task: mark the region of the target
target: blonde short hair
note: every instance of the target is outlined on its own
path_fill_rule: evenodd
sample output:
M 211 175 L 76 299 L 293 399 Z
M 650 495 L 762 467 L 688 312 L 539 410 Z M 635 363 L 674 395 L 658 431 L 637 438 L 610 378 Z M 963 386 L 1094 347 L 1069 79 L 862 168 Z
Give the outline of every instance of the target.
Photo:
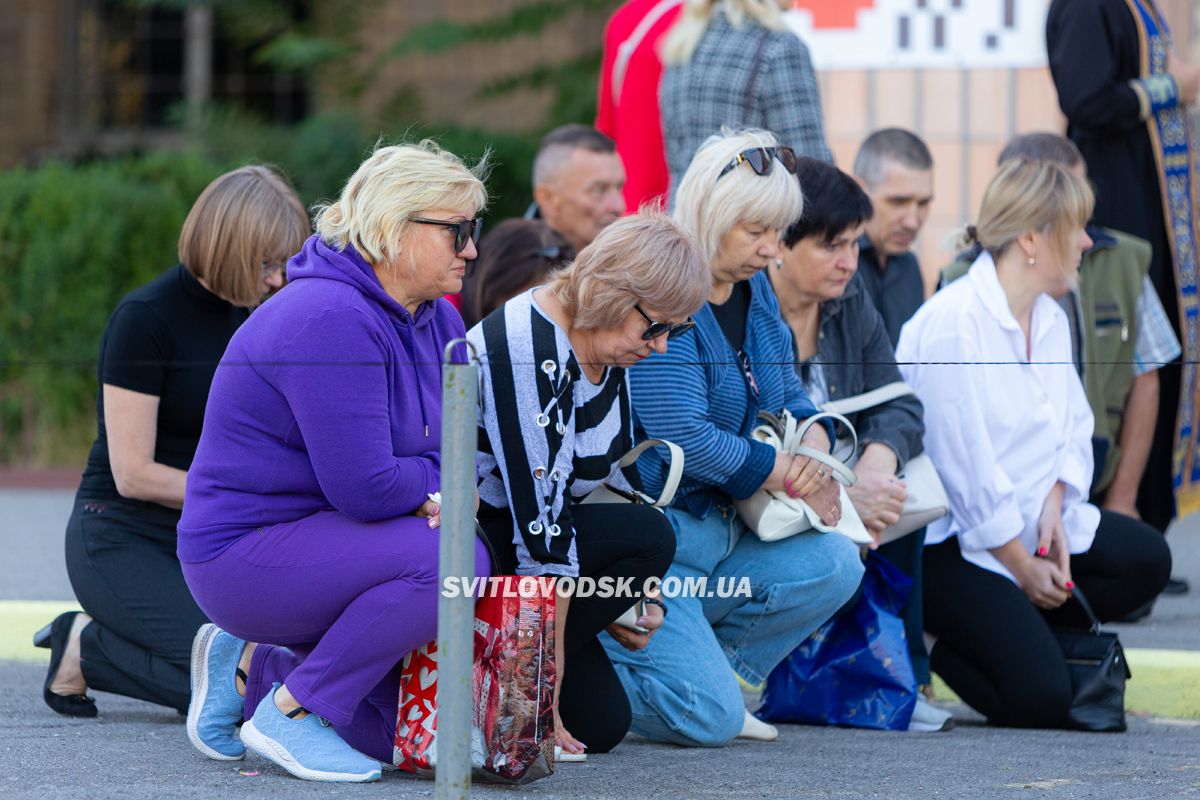
M 291 185 L 278 173 L 266 166 L 246 166 L 219 176 L 208 185 L 196 200 L 183 224 L 178 245 L 179 260 L 216 295 L 236 305 L 250 307 L 261 301 L 262 264 L 283 263 L 300 249 L 310 230 L 308 215 Z
M 755 224 L 782 231 L 802 215 L 803 197 L 799 181 L 774 159 L 770 174 L 760 177 L 749 166 L 739 165 L 720 177 L 721 171 L 745 149 L 777 146 L 776 138 L 766 130 L 747 129 L 736 133 L 726 130 L 709 138 L 697 151 L 679 184 L 675 200 L 674 215 L 677 221 L 699 241 L 708 259 L 715 257 L 723 238 L 739 223 Z
M 1075 175 L 1067 168 L 1054 162 L 1021 158 L 1006 162 L 993 177 L 985 191 L 977 224 L 969 232 L 979 244 L 996 258 L 1003 254 L 1021 235 L 1036 231 L 1048 236 L 1060 256 L 1070 253 L 1077 230 L 1085 226 L 1093 213 L 1094 195 L 1086 180 Z
M 773 30 L 785 30 L 786 26 L 778 0 L 684 0 L 682 12 L 678 21 L 672 28 L 662 47 L 663 63 L 674 66 L 686 64 L 690 59 L 715 14 L 724 13 L 735 28 L 741 26 L 747 18 L 764 27 Z
M 378 147 L 350 177 L 336 201 L 315 208 L 315 230 L 325 243 L 340 251 L 350 244 L 366 260 L 374 266 L 392 261 L 411 223 L 410 217 L 426 210 L 470 207 L 477 213 L 486 206 L 487 192 L 483 182 L 488 168 L 486 154 L 474 167 L 468 168 L 463 161 L 431 140 L 423 140 L 419 143 Z
M 697 242 L 679 225 L 664 213 L 644 208 L 639 213 L 619 219 L 602 230 L 594 240 L 580 252 L 574 262 L 551 277 L 548 288 L 562 303 L 575 328 L 587 330 L 615 327 L 623 322 L 635 304 L 640 303 L 673 321 L 681 321 L 698 310 L 707 299 L 712 283 L 706 260 Z

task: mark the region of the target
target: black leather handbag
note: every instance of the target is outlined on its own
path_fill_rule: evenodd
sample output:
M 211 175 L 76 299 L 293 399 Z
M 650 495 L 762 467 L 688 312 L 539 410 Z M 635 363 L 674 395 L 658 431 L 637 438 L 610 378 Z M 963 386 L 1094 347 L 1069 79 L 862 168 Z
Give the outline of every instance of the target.
M 1116 633 L 1102 631 L 1100 623 L 1080 589 L 1076 586 L 1072 591 L 1073 597 L 1080 605 L 1091 622 L 1090 630 L 1054 628 L 1054 633 L 1065 657 L 1072 684 L 1073 698 L 1069 714 L 1069 727 L 1079 730 L 1103 732 L 1122 732 L 1126 730 L 1124 703 L 1125 685 L 1131 675 L 1125 655 Z

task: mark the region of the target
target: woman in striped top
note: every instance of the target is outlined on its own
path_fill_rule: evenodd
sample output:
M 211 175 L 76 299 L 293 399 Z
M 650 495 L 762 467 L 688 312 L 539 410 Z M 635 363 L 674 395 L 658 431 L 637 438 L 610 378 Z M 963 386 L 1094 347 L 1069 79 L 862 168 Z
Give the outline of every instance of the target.
M 625 369 L 654 353 L 666 352 L 667 339 L 690 328 L 689 315 L 701 305 L 707 292 L 708 272 L 698 244 L 665 215 L 640 214 L 614 222 L 546 285 L 517 295 L 467 334 L 480 356 L 480 522 L 498 557 L 498 573 L 620 581 L 638 594 L 648 578 L 663 576 L 674 554 L 674 537 L 664 515 L 649 506 L 624 503 L 579 503 L 602 483 L 625 493 L 641 485 L 635 469 L 619 470 L 618 461 L 635 443 Z M 556 689 L 556 740 L 566 753 L 607 752 L 623 738 L 631 723 L 630 703 L 597 636 L 605 629 L 627 649 L 644 648 L 665 617 L 666 606 L 655 598 L 636 623 L 649 631 L 642 634 L 613 624 L 639 595 L 618 592 L 613 596 L 580 596 L 569 604 L 561 599 L 556 624 L 556 654 L 560 677 Z

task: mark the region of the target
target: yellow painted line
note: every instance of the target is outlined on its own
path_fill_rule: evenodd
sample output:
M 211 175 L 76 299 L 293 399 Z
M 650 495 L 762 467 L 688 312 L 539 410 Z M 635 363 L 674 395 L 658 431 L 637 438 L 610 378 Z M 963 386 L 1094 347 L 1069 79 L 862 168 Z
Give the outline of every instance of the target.
M 1164 650 L 1127 648 L 1126 652 L 1134 678 L 1127 683 L 1126 706 L 1129 712 L 1172 718 L 1200 719 L 1200 651 Z M 80 607 L 77 603 L 62 601 L 0 601 L 0 660 L 48 661 L 48 651 L 33 647 L 31 640 L 34 633 L 60 613 Z M 941 679 L 934 676 L 935 695 L 939 700 L 958 701 L 957 697 Z
M 35 633 L 59 614 L 69 610 L 79 610 L 79 603 L 72 601 L 0 601 L 0 660 L 17 660 L 48 661 L 48 650 L 35 648 L 32 644 L 32 638 Z
M 1200 651 L 1125 648 L 1133 677 L 1126 685 L 1126 708 L 1128 712 L 1162 717 L 1200 719 Z M 940 677 L 934 676 L 935 697 L 939 700 L 962 702 Z

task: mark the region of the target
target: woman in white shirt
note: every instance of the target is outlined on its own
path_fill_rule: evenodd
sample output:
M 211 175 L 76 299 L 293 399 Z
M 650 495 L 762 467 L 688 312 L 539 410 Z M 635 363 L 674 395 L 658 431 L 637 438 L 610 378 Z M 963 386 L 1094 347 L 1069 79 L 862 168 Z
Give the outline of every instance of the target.
M 1073 362 L 1067 318 L 1051 297 L 1063 295 L 1077 280 L 1080 256 L 1092 243 L 1083 230 L 1094 204 L 1087 182 L 1053 163 L 1019 160 L 1003 166 L 985 191 L 978 224 L 967 233 L 984 248 L 966 276 L 932 297 L 903 328 L 896 354 L 903 375 L 924 403 L 925 448 L 937 466 L 950 498 L 950 515 L 928 527 L 924 560 L 926 630 L 937 639 L 931 653 L 932 667 L 963 700 L 997 724 L 1030 727 L 1065 727 L 1072 696 L 1067 666 L 1050 626 L 1087 627 L 1088 622 L 1070 592 L 1077 583 L 1102 621 L 1118 618 L 1156 597 L 1170 575 L 1170 554 L 1160 534 L 1135 519 L 1098 509 L 1087 502 L 1093 467 L 1091 441 L 1094 420 Z

